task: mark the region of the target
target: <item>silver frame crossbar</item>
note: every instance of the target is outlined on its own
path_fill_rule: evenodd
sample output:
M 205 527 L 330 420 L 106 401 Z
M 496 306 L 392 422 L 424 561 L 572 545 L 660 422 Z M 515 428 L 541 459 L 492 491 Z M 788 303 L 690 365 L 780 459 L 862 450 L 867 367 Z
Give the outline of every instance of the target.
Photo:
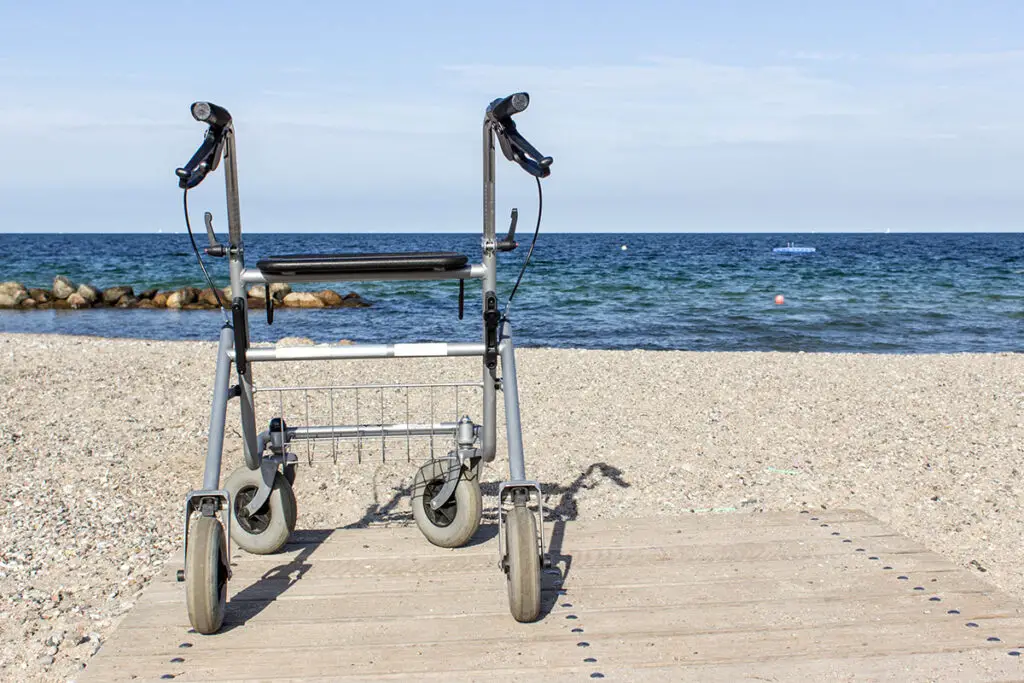
M 436 343 L 329 345 L 259 348 L 249 349 L 246 353 L 246 361 L 255 362 L 318 360 L 405 358 L 440 357 L 461 357 L 484 356 L 485 346 L 479 343 L 442 343 Z M 226 354 L 233 363 L 236 359 L 236 352 L 232 349 Z

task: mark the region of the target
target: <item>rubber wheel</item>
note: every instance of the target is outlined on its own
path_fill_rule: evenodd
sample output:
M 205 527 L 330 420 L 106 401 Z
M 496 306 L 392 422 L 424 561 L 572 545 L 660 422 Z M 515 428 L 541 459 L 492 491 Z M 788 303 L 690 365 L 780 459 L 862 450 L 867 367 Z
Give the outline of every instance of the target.
M 443 486 L 448 468 L 447 461 L 435 460 L 427 463 L 418 470 L 413 482 L 412 508 L 414 520 L 422 533 L 433 545 L 449 548 L 460 547 L 470 540 L 479 527 L 482 513 L 482 498 L 478 478 L 472 468 L 461 470 L 459 481 L 450 499 L 436 511 L 431 508 L 430 502 Z
M 250 516 L 245 514 L 244 509 L 255 496 L 262 480 L 260 470 L 251 470 L 244 466 L 235 470 L 224 483 L 224 488 L 229 492 L 232 505 L 231 518 L 231 538 L 242 549 L 253 554 L 272 554 L 284 546 L 295 523 L 296 507 L 290 485 L 280 472 L 276 473 L 269 498 L 257 512 Z
M 199 516 L 194 519 L 189 535 L 188 551 L 185 562 L 186 601 L 189 618 L 193 628 L 201 634 L 212 634 L 219 630 L 223 622 L 226 608 L 227 590 L 227 565 L 224 530 L 220 522 L 215 517 Z
M 285 478 L 291 486 L 294 486 L 296 476 L 296 472 L 297 466 L 293 464 L 283 466 L 283 473 Z
M 513 617 L 519 622 L 532 622 L 538 618 L 540 611 L 540 560 L 535 519 L 533 513 L 524 506 L 515 506 L 506 519 L 506 538 L 507 584 L 510 610 Z

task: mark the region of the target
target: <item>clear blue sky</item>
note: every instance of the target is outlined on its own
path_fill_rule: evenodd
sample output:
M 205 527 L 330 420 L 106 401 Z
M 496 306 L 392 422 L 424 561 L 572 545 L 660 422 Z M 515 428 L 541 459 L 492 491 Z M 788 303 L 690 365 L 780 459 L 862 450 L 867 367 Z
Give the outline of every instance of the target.
M 180 199 L 173 172 L 198 145 L 203 129 L 190 118 L 187 105 L 198 98 L 218 102 L 233 112 L 238 133 L 243 224 L 248 231 L 476 231 L 480 223 L 480 120 L 487 101 L 523 89 L 533 97 L 519 128 L 556 162 L 546 187 L 545 227 L 553 231 L 1021 231 L 1024 201 L 1024 2 L 934 1 L 796 2 L 411 2 L 0 2 L 0 232 L 180 231 Z M 525 217 L 534 211 L 532 180 L 505 163 L 499 171 L 499 215 L 517 203 Z M 223 226 L 223 179 L 219 172 L 194 193 L 193 210 L 212 208 Z

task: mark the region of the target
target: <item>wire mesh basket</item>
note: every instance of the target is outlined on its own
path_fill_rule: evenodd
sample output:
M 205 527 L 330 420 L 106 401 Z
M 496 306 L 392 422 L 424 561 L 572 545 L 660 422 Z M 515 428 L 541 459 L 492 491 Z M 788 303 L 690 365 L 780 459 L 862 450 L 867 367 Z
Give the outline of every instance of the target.
M 265 425 L 277 418 L 274 429 L 285 431 L 291 450 L 299 456 L 304 449 L 308 464 L 312 464 L 319 458 L 330 457 L 335 464 L 353 460 L 361 464 L 365 458 L 377 458 L 386 463 L 400 459 L 406 462 L 419 462 L 446 456 L 454 447 L 458 420 L 472 409 L 482 406 L 482 382 L 466 382 L 254 387 L 257 425 Z

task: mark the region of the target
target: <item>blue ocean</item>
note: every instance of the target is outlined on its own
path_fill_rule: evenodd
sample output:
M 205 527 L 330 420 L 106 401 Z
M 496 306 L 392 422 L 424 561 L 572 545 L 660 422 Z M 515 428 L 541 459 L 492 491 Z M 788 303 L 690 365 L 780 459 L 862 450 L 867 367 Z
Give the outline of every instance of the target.
M 542 234 L 511 311 L 519 346 L 603 349 L 905 353 L 1024 351 L 1024 233 L 918 234 Z M 252 312 L 254 340 L 269 341 L 285 336 L 304 336 L 323 343 L 347 339 L 364 342 L 480 339 L 479 282 L 467 282 L 466 319 L 458 320 L 458 281 L 434 282 L 354 282 L 294 287 L 358 292 L 372 307 L 325 310 L 277 309 L 274 326 L 268 327 L 262 310 Z M 49 288 L 56 273 L 99 287 L 130 284 L 137 289 L 205 286 L 186 234 L 47 235 L 0 234 L 1 280 Z M 0 311 L 0 331 L 166 339 L 215 340 L 222 318 L 216 311 L 127 310 L 106 308 L 80 311 Z M 480 238 L 478 234 L 248 234 L 245 257 L 250 265 L 263 256 L 292 253 L 458 250 L 479 261 Z M 523 234 L 524 246 L 500 259 L 499 298 L 503 303 L 526 255 L 530 234 Z M 817 249 L 812 255 L 779 255 L 771 249 L 791 242 Z M 218 286 L 228 285 L 226 260 L 206 260 Z

